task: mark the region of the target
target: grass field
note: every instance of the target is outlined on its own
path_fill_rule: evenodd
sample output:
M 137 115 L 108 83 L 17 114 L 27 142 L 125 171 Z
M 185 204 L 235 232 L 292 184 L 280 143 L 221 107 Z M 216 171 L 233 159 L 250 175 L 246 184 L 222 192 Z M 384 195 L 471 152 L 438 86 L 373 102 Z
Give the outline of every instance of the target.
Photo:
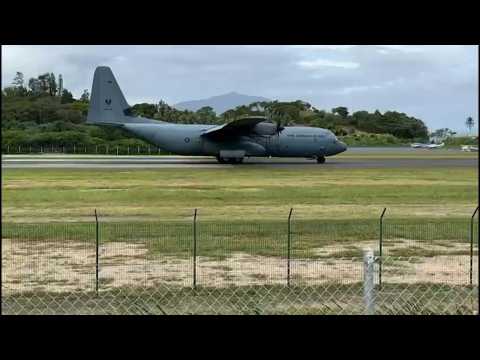
M 206 220 L 254 220 L 287 218 L 290 206 L 294 208 L 294 216 L 299 219 L 357 219 L 376 218 L 384 207 L 389 207 L 387 216 L 396 217 L 437 218 L 470 216 L 476 205 L 478 194 L 477 168 L 442 168 L 436 167 L 421 169 L 396 168 L 384 169 L 332 169 L 305 167 L 296 169 L 238 167 L 229 169 L 141 169 L 129 170 L 35 169 L 9 169 L 2 172 L 2 221 L 68 221 L 91 220 L 95 207 L 103 219 L 142 220 L 190 219 L 194 208 L 199 208 L 199 217 Z

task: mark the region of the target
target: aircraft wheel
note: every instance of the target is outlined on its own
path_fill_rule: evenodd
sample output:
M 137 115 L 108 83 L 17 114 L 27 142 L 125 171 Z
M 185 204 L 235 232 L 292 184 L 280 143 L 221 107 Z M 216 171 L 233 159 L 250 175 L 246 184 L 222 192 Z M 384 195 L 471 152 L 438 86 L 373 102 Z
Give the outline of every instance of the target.
M 324 156 L 320 156 L 318 157 L 317 158 L 317 163 L 321 164 L 325 163 L 326 160 Z
M 243 162 L 244 158 L 223 158 L 219 156 L 216 157 L 216 158 L 219 163 L 224 164 L 226 163 L 231 164 L 239 164 Z

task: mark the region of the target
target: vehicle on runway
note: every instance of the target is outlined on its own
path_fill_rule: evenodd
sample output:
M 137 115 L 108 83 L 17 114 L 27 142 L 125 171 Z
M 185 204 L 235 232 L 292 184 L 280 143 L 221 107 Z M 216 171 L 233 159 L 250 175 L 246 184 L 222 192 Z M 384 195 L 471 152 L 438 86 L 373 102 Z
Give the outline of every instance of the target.
M 215 156 L 220 163 L 241 163 L 245 157 L 253 156 L 260 157 L 296 157 L 316 159 L 318 163 L 324 163 L 326 157 L 338 154 L 347 150 L 347 146 L 342 142 L 329 130 L 320 128 L 296 126 L 288 126 L 284 127 L 268 121 L 267 117 L 257 116 L 244 117 L 222 125 L 180 124 L 169 123 L 164 121 L 150 119 L 133 115 L 131 109 L 122 93 L 110 68 L 101 66 L 96 68 L 93 81 L 90 104 L 87 119 L 87 124 L 121 127 L 146 141 L 174 154 L 183 155 Z
M 428 144 L 418 143 L 414 143 L 410 145 L 412 146 L 410 147 L 414 148 L 418 148 L 431 149 L 436 149 L 444 147 L 445 144 L 444 143 L 438 144 Z

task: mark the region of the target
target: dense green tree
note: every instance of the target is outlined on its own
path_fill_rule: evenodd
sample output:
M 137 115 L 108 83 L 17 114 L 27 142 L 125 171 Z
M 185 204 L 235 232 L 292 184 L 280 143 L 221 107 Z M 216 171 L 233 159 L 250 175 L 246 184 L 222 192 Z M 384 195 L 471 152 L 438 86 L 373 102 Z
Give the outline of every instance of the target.
M 40 90 L 45 93 L 49 91 L 50 83 L 50 76 L 49 72 L 38 76 L 38 80 L 40 85 Z
M 131 109 L 134 115 L 139 116 L 147 117 L 152 119 L 155 115 L 157 111 L 157 106 L 154 104 L 143 103 L 139 104 L 133 105 Z
M 343 118 L 347 118 L 348 114 L 349 115 L 348 109 L 349 108 L 340 106 L 340 107 L 333 108 L 332 111 L 333 114 L 337 114 L 341 116 Z
M 467 128 L 469 133 L 471 133 L 472 128 L 473 128 L 475 123 L 472 117 L 468 117 L 466 120 L 465 124 Z
M 14 78 L 12 82 L 13 91 L 12 92 L 14 96 L 26 96 L 27 94 L 27 90 L 25 86 L 24 77 L 23 73 L 21 72 L 16 72 L 16 76 Z
M 57 92 L 57 85 L 55 77 L 56 76 L 52 73 L 50 73 L 48 79 L 48 91 L 50 96 L 56 96 Z
M 203 121 L 206 123 L 210 124 L 215 123 L 216 115 L 216 114 L 212 107 L 206 106 L 197 110 L 195 114 L 201 122 Z
M 80 98 L 80 102 L 89 103 L 90 97 L 90 95 L 88 89 L 85 89 L 82 94 Z
M 61 96 L 61 103 L 64 104 L 72 103 L 76 100 L 73 97 L 72 93 L 67 90 L 68 89 L 63 89 Z
M 36 78 L 30 78 L 29 81 L 28 86 L 32 95 L 37 95 L 41 93 L 42 91 L 42 85 L 40 80 Z
M 16 75 L 13 80 L 12 85 L 18 88 L 22 87 L 23 88 L 25 84 L 24 83 L 24 76 L 22 72 L 16 72 Z

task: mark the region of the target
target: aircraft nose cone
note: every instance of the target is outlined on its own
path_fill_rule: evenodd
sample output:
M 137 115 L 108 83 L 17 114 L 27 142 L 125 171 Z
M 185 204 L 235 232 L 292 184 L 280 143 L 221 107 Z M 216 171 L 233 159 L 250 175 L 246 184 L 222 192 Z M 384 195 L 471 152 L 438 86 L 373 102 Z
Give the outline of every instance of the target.
M 339 153 L 343 152 L 347 150 L 347 145 L 345 143 L 341 142 L 339 142 L 338 145 L 338 153 Z

